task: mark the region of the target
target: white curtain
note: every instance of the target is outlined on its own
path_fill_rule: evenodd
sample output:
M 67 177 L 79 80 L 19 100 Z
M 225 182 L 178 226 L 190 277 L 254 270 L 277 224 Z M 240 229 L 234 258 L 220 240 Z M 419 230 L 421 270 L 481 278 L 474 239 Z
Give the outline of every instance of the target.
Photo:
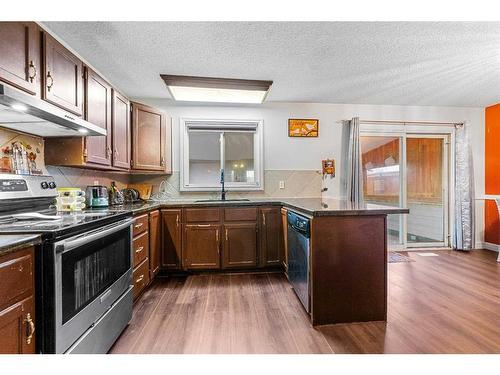
M 346 199 L 357 205 L 363 204 L 363 182 L 361 156 L 360 143 L 360 131 L 359 118 L 356 117 L 349 121 L 345 121 L 343 125 L 343 142 L 342 146 L 343 162 L 343 192 Z
M 468 251 L 474 249 L 475 239 L 474 180 L 473 162 L 467 124 L 456 126 L 455 137 L 455 161 L 454 165 L 455 175 L 455 226 L 453 240 L 453 247 L 458 250 Z

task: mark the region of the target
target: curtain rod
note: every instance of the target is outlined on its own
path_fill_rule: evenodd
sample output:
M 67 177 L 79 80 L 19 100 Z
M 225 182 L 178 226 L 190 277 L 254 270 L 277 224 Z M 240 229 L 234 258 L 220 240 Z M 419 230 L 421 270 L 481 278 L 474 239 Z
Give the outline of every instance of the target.
M 442 122 L 420 121 L 406 121 L 384 120 L 364 120 L 360 119 L 359 121 L 360 123 L 364 123 L 381 124 L 400 124 L 404 125 L 408 124 L 425 125 L 447 125 L 458 126 L 462 126 L 465 124 L 462 122 Z M 343 120 L 346 121 L 351 121 L 349 120 Z

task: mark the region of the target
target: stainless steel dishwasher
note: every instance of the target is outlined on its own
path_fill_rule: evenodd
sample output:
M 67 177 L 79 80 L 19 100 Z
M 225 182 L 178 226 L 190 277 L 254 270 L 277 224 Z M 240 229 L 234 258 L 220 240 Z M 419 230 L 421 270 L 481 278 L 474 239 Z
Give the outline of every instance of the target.
M 310 313 L 310 218 L 288 210 L 287 218 L 288 228 L 287 234 L 288 246 L 288 278 L 294 290 L 307 312 Z

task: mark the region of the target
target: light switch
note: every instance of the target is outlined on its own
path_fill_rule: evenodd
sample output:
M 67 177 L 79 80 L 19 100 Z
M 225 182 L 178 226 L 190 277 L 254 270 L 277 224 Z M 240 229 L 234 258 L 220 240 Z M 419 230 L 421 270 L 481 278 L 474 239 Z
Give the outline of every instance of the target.
M 279 181 L 279 187 L 280 189 L 284 189 L 285 187 L 285 182 L 283 181 Z

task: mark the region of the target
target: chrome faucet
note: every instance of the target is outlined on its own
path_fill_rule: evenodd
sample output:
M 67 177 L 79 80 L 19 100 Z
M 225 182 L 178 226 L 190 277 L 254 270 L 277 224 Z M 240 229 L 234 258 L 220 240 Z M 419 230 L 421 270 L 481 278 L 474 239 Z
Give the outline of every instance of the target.
M 226 198 L 225 181 L 224 176 L 224 171 L 225 170 L 221 169 L 220 179 L 221 187 L 221 200 L 223 200 L 223 202 Z

